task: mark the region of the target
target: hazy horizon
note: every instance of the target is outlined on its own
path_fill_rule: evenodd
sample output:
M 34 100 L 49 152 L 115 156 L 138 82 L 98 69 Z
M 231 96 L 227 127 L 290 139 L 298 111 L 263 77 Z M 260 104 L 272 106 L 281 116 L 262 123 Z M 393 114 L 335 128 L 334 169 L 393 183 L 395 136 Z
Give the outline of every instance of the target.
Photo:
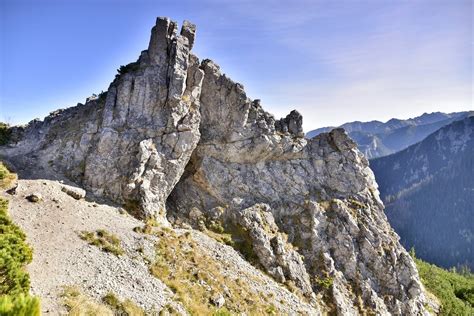
M 15 124 L 25 123 L 37 117 L 42 118 L 52 111 L 85 102 L 86 97 L 107 89 L 119 66 L 136 60 L 142 50 L 147 48 L 150 31 L 157 16 L 167 16 L 181 24 L 185 19 L 197 24 L 197 38 L 193 51 L 201 59 L 212 58 L 230 78 L 243 84 L 249 97 L 261 100 L 265 109 L 279 118 L 296 109 L 302 113 L 305 131 L 325 126 L 335 126 L 351 121 L 386 121 L 391 118 L 406 119 L 433 112 L 456 112 L 472 110 L 472 1 L 428 1 L 404 2 L 298 1 L 294 3 L 237 1 L 226 3 L 215 1 L 185 2 L 119 1 L 102 0 L 96 1 L 5 1 L 1 2 L 1 45 L 0 120 Z

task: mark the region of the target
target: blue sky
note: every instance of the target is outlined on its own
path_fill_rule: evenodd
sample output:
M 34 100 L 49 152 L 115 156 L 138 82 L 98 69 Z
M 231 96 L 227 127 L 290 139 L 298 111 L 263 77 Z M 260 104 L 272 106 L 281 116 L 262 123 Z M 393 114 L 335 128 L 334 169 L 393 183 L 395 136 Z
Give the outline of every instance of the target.
M 473 10 L 471 1 L 390 1 L 386 0 L 344 1 L 238 1 L 208 0 L 204 1 L 46 0 L 0 0 L 0 119 L 14 124 L 27 122 L 36 117 L 42 118 L 55 109 L 73 106 L 95 92 L 107 89 L 119 66 L 136 60 L 141 50 L 147 47 L 150 31 L 157 16 L 167 16 L 180 23 L 185 19 L 195 22 L 198 28 L 194 51 L 201 59 L 210 58 L 219 64 L 223 72 L 244 85 L 249 96 L 261 99 L 264 107 L 278 118 L 297 108 L 303 115 L 305 131 L 327 125 L 337 125 L 347 121 L 414 117 L 424 112 L 443 111 L 447 112 L 473 109 L 473 45 L 472 28 Z

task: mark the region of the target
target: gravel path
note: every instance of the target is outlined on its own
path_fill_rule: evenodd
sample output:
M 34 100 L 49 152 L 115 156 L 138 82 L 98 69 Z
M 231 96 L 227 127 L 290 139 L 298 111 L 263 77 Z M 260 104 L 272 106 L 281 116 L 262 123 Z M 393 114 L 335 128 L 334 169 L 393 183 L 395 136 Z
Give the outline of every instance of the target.
M 17 170 L 20 177 L 15 195 L 1 194 L 10 201 L 9 212 L 14 221 L 23 229 L 27 236 L 27 240 L 34 249 L 33 260 L 28 269 L 31 279 L 31 294 L 41 297 L 42 313 L 46 315 L 65 315 L 66 311 L 61 302 L 60 296 L 65 286 L 79 286 L 85 294 L 99 300 L 111 291 L 122 300 L 129 299 L 154 315 L 164 306 L 169 305 L 182 314 L 187 314 L 183 306 L 176 300 L 175 296 L 167 286 L 149 273 L 147 261 L 155 259 L 154 246 L 158 240 L 155 236 L 133 232 L 134 227 L 143 226 L 142 222 L 121 211 L 119 206 L 86 196 L 86 199 L 77 200 L 62 191 L 64 184 L 75 185 L 47 168 L 35 168 L 26 164 L 23 168 Z M 231 247 L 224 245 L 197 231 L 191 231 L 191 236 L 199 246 L 199 250 L 209 254 L 225 272 L 229 277 L 247 280 L 253 292 L 274 297 L 274 304 L 281 313 L 289 315 L 320 315 L 319 308 L 299 298 L 282 285 L 244 260 L 240 254 Z M 118 257 L 111 253 L 107 253 L 79 238 L 78 233 L 82 231 L 95 231 L 101 228 L 119 237 L 125 254 Z M 32 193 L 39 193 L 43 200 L 34 204 L 25 198 Z M 186 231 L 178 228 L 178 234 Z M 38 170 L 36 175 L 30 170 Z
M 20 180 L 16 196 L 5 195 L 10 201 L 9 212 L 14 221 L 25 231 L 28 241 L 34 249 L 33 261 L 28 267 L 31 278 L 31 294 L 41 297 L 42 310 L 44 314 L 51 315 L 65 314 L 65 310 L 60 304 L 59 296 L 64 285 L 79 285 L 84 292 L 95 298 L 99 299 L 109 292 L 114 292 L 120 299 L 130 299 L 147 310 L 159 310 L 168 303 L 180 310 L 184 310 L 172 300 L 173 294 L 161 281 L 151 276 L 143 256 L 154 258 L 153 237 L 133 232 L 134 227 L 144 224 L 128 215 L 120 213 L 118 207 L 84 200 L 76 200 L 62 191 L 62 185 L 59 181 L 45 180 Z M 97 247 L 89 245 L 78 237 L 80 230 L 93 231 L 103 228 L 119 237 L 126 254 L 119 257 L 102 251 Z M 43 196 L 43 201 L 36 203 L 29 202 L 25 197 L 36 192 Z M 143 249 L 143 254 L 136 250 Z

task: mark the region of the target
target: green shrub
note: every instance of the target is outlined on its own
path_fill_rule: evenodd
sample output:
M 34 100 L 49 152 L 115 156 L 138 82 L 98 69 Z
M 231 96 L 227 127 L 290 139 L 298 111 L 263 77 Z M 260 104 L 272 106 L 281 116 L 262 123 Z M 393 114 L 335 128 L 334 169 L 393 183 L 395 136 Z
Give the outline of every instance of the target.
M 115 76 L 117 77 L 124 74 L 128 73 L 133 72 L 139 69 L 139 63 L 137 62 L 133 62 L 123 66 L 125 65 L 121 65 L 119 69 L 117 69 L 118 74 Z
M 9 125 L 5 123 L 1 122 L 0 123 L 0 146 L 3 145 L 7 144 L 9 142 L 11 134 L 11 129 Z
M 19 227 L 14 224 L 8 215 L 8 201 L 0 197 L 0 315 L 4 316 L 17 315 L 40 315 L 39 299 L 28 296 L 30 284 L 29 276 L 25 269 L 25 265 L 31 262 L 32 258 L 32 250 L 26 243 L 26 237 Z
M 470 273 L 459 274 L 453 271 L 448 271 L 423 261 L 419 259 L 415 258 L 415 260 L 422 282 L 426 289 L 437 297 L 442 305 L 440 315 L 474 315 L 474 275 Z
M 27 273 L 24 269 L 25 265 L 31 262 L 32 258 L 32 250 L 26 243 L 26 237 L 19 227 L 12 222 L 7 212 L 8 204 L 7 200 L 0 198 L 0 295 L 12 295 L 27 294 L 29 290 L 29 277 Z
M 5 295 L 0 297 L 0 315 L 5 316 L 35 316 L 40 315 L 40 302 L 38 298 L 26 295 L 20 294 L 21 295 L 13 296 Z
M 109 92 L 105 91 L 106 92 L 102 91 L 101 92 L 98 96 L 98 102 L 104 104 L 105 104 L 106 99 L 107 97 L 107 93 Z
M 326 277 L 320 278 L 315 278 L 315 283 L 321 288 L 327 290 L 331 288 L 333 284 L 333 277 L 329 277 L 330 276 Z

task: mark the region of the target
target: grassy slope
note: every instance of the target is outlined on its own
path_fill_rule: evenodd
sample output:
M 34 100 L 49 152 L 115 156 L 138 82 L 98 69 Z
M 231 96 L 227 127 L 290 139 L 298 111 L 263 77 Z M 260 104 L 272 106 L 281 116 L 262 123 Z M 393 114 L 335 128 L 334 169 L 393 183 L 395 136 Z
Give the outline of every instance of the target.
M 415 259 L 416 263 L 422 282 L 427 290 L 435 295 L 440 301 L 442 305 L 440 315 L 450 315 L 469 316 L 474 315 L 474 275 L 470 273 L 462 274 L 445 270 L 436 266 L 423 261 L 420 259 Z
M 17 315 L 15 316 L 28 315 L 40 315 L 40 304 L 38 299 L 33 297 L 29 296 L 29 292 L 30 282 L 28 273 L 25 270 L 25 265 L 32 261 L 32 250 L 26 243 L 26 237 L 19 227 L 13 223 L 8 214 L 8 201 L 0 197 L 0 315 L 4 316 Z M 12 179 L 11 174 L 0 161 L 0 184 L 3 185 L 6 179 Z

